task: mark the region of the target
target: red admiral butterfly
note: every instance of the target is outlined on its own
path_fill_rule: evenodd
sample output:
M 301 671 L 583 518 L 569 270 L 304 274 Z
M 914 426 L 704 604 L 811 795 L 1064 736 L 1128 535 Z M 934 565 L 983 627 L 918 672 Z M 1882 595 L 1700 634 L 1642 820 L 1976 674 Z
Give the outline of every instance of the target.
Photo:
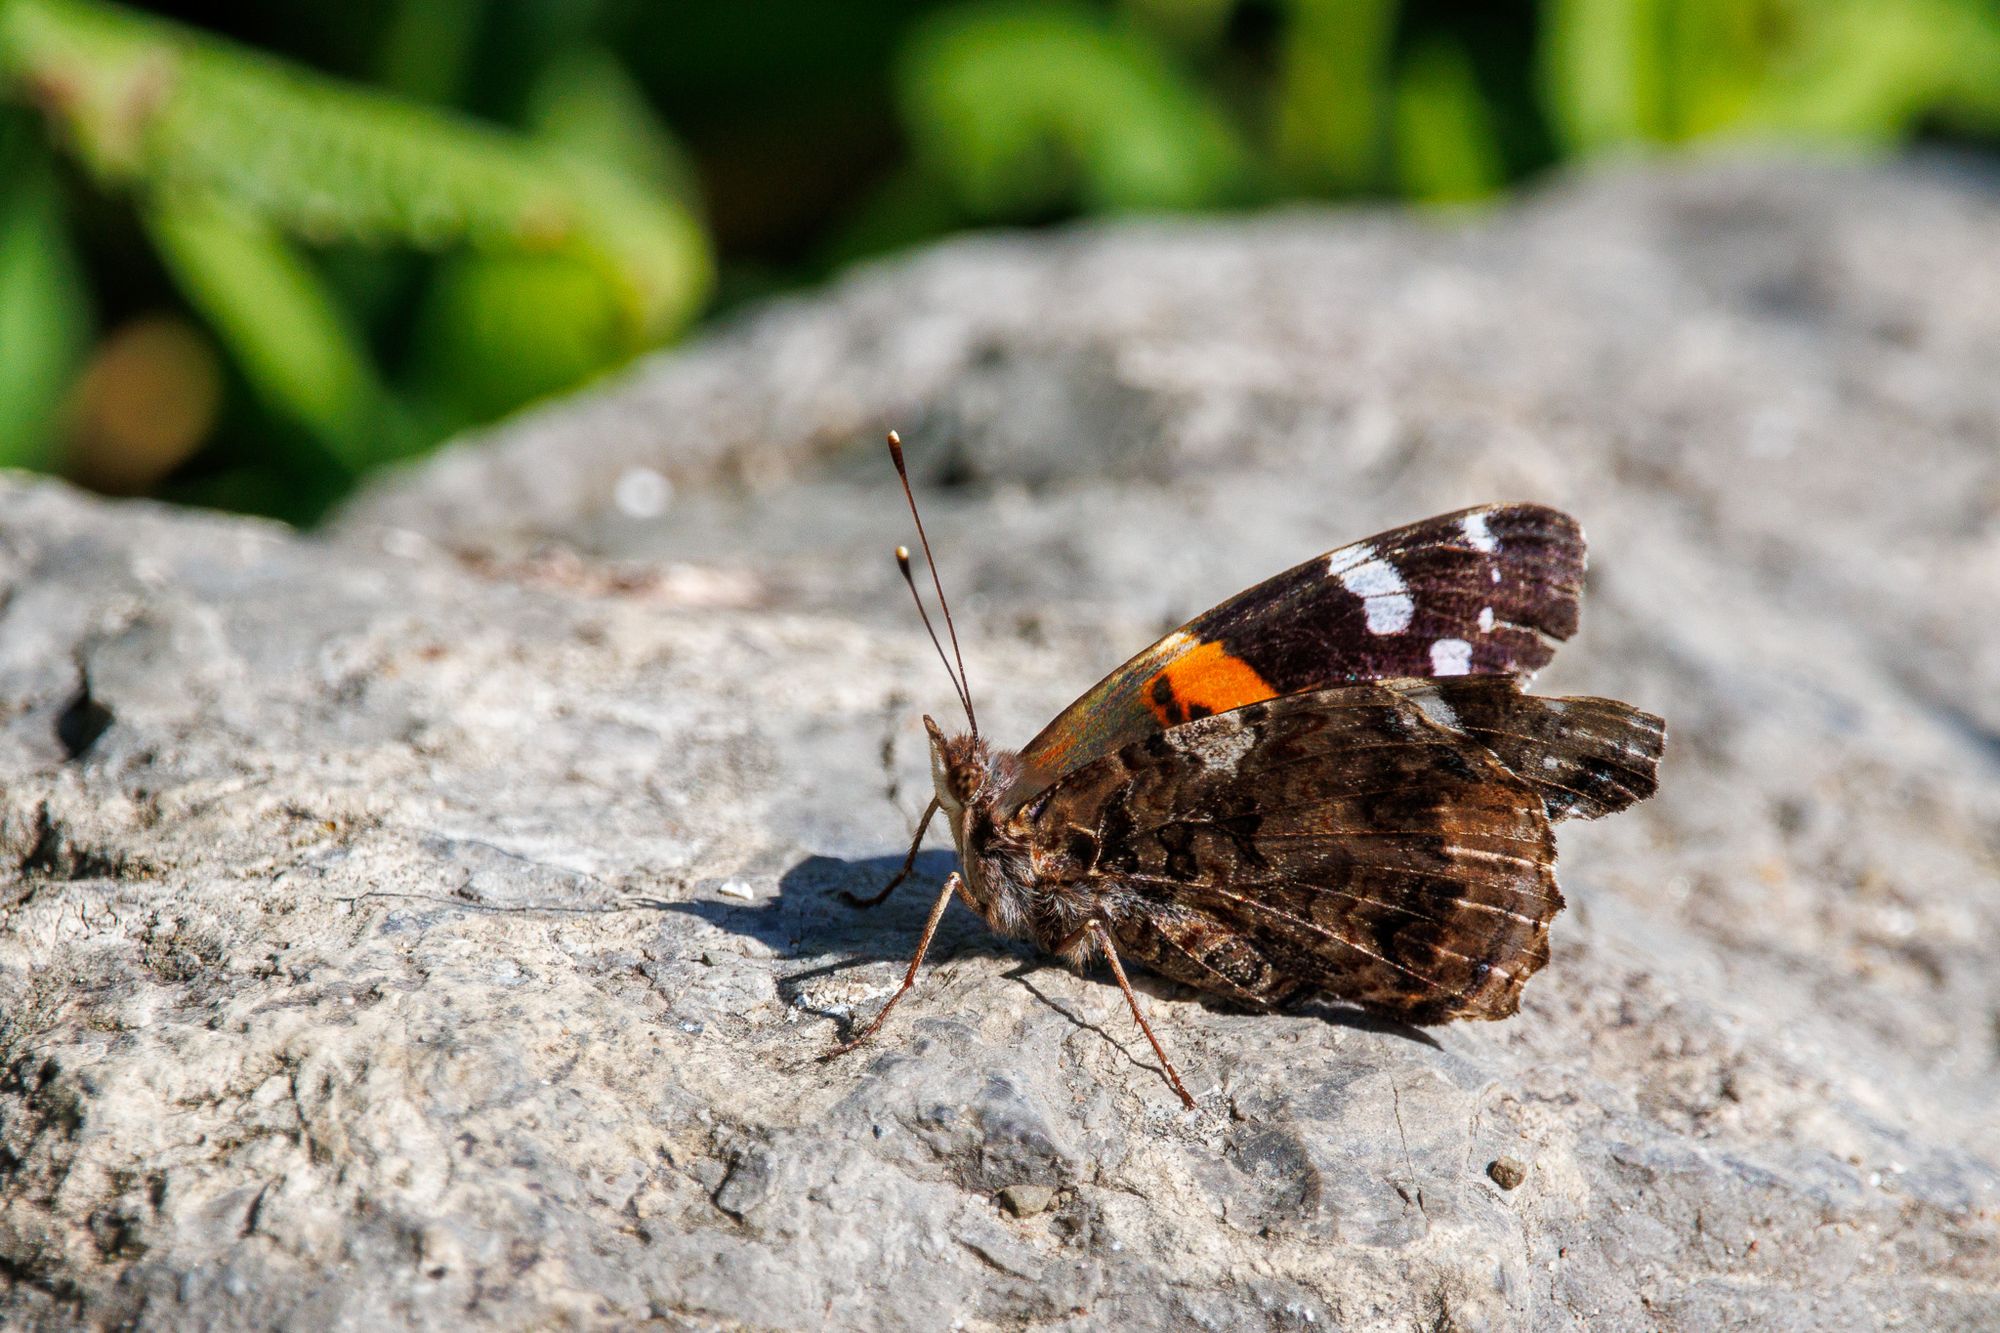
M 1514 1015 L 1524 982 L 1549 959 L 1549 924 L 1565 902 L 1556 884 L 1554 822 L 1613 813 L 1653 793 L 1665 736 L 1663 720 L 1618 701 L 1525 695 L 1522 685 L 1576 629 L 1586 546 L 1577 522 L 1551 507 L 1514 504 L 1476 507 L 1415 523 L 1317 557 L 1226 601 L 1132 658 L 1070 705 L 1019 753 L 997 749 L 980 735 L 948 606 L 943 608 L 953 652 L 946 658 L 900 547 L 897 560 L 967 715 L 968 733 L 949 737 L 927 716 L 935 791 L 901 872 L 863 906 L 883 901 L 910 873 L 930 818 L 944 810 L 964 869 L 946 879 L 899 990 L 837 1056 L 867 1040 L 911 987 L 942 914 L 955 894 L 1001 934 L 1028 937 L 1077 966 L 1103 957 L 1182 1101 L 1195 1105 L 1134 997 L 1120 958 L 1229 1000 L 1260 1008 L 1311 995 L 1348 1001 L 1416 1023 Z M 941 605 L 945 602 L 895 433 L 888 440 Z

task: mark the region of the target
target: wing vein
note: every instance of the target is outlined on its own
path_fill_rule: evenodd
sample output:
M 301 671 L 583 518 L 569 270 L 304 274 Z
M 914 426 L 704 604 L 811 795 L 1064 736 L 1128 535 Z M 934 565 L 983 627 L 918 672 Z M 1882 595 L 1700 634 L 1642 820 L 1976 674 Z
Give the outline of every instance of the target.
M 1437 980 L 1373 950 L 1321 925 L 1283 911 L 1269 904 L 1215 888 L 1217 895 L 1235 902 L 1251 911 L 1285 922 L 1291 927 L 1300 928 L 1350 949 L 1405 974 L 1428 988 L 1441 991 L 1447 989 Z

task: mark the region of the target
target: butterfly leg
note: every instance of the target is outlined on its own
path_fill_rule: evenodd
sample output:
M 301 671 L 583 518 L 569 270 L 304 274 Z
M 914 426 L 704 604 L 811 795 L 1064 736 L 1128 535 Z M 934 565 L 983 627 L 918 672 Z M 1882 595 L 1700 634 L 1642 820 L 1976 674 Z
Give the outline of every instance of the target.
M 1184 1086 L 1173 1064 L 1146 1019 L 1127 977 L 1109 931 L 1100 920 L 1092 919 L 1058 948 L 1057 953 L 1065 953 L 1079 938 L 1087 936 L 1093 939 L 1102 950 L 1137 1022 L 1159 1060 L 1174 1090 L 1190 1110 L 1197 1104 Z
M 961 876 L 954 871 L 947 879 L 930 914 L 914 955 L 899 987 L 869 1024 L 852 1039 L 829 1050 L 822 1059 L 830 1059 L 846 1053 L 861 1045 L 878 1030 L 901 998 L 914 987 L 919 968 L 938 927 L 940 921 L 953 896 L 961 890 Z
M 941 807 L 934 796 L 921 818 L 909 851 L 900 870 L 877 894 L 864 898 L 843 889 L 840 895 L 853 906 L 865 908 L 877 905 L 886 899 L 912 872 L 930 821 Z

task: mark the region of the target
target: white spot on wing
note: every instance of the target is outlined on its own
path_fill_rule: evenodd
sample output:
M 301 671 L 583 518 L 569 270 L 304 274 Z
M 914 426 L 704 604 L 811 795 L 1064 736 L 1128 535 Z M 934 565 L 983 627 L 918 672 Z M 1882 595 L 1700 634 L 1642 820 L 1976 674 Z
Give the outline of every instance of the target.
M 1362 564 L 1341 575 L 1341 582 L 1348 591 L 1365 598 L 1401 593 L 1407 590 L 1404 582 L 1393 566 L 1386 561 L 1377 559 Z
M 1482 512 L 1475 512 L 1464 517 L 1461 522 L 1463 532 L 1469 544 L 1482 553 L 1491 553 L 1497 550 L 1499 543 L 1488 528 L 1486 514 Z
M 1398 633 L 1408 628 L 1414 614 L 1414 603 L 1401 576 L 1388 561 L 1380 559 L 1369 559 L 1338 574 L 1342 586 L 1349 592 L 1363 599 L 1368 631 L 1377 635 Z
M 1478 624 L 1481 632 L 1489 632 L 1493 629 L 1495 621 L 1493 609 L 1489 606 L 1482 608 L 1478 616 Z
M 1434 675 L 1441 677 L 1466 675 L 1470 672 L 1472 649 L 1470 643 L 1462 639 L 1444 638 L 1436 641 L 1431 645 L 1430 654 Z
M 1382 635 L 1400 633 L 1408 627 L 1414 615 L 1414 601 L 1407 595 L 1395 595 L 1370 599 L 1364 603 L 1368 629 L 1372 634 Z
M 1368 543 L 1359 543 L 1333 551 L 1328 558 L 1328 575 L 1332 577 L 1340 576 L 1357 565 L 1372 560 L 1375 555 L 1374 549 Z

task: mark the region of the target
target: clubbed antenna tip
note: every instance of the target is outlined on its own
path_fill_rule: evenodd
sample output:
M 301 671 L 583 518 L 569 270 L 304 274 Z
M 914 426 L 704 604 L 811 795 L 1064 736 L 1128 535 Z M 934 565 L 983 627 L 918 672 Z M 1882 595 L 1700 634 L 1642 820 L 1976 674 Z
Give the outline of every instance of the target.
M 947 627 L 952 649 L 951 657 L 947 658 L 931 624 L 915 584 L 910 565 L 910 553 L 906 547 L 897 547 L 898 566 L 917 603 L 919 611 L 952 680 L 966 714 L 971 732 L 976 736 L 978 728 L 954 623 L 910 484 L 899 434 L 891 429 L 886 437 L 891 456 L 919 534 L 920 542 Z M 957 664 L 956 673 L 951 669 L 954 658 Z

